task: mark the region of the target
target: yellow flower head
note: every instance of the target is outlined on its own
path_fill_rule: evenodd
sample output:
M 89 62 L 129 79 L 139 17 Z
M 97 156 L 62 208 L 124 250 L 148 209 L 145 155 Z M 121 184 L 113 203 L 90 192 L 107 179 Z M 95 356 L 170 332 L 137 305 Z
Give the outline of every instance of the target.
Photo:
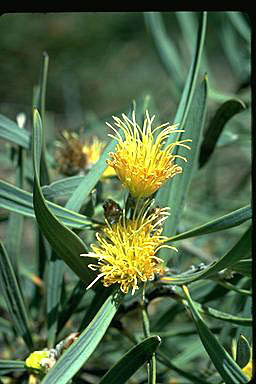
M 124 132 L 124 140 L 114 127 L 106 123 L 116 134 L 116 136 L 111 136 L 118 140 L 116 151 L 109 154 L 111 159 L 107 161 L 108 165 L 114 168 L 118 177 L 134 198 L 144 198 L 150 196 L 161 187 L 163 183 L 177 174 L 182 172 L 182 167 L 175 164 L 176 157 L 186 161 L 184 157 L 173 154 L 174 148 L 179 145 L 189 149 L 191 148 L 184 143 L 192 140 L 189 139 L 174 142 L 163 148 L 164 144 L 170 133 L 183 131 L 176 129 L 177 125 L 170 126 L 168 122 L 152 129 L 152 125 L 155 115 L 150 118 L 147 110 L 142 129 L 135 120 L 135 113 L 133 110 L 132 121 L 124 114 L 122 114 L 123 122 L 120 118 L 113 116 L 114 124 Z M 157 136 L 155 132 L 161 129 Z
M 95 271 L 97 270 L 100 272 L 96 278 L 86 289 L 90 288 L 97 280 L 102 279 L 103 285 L 107 287 L 115 283 L 119 284 L 122 292 L 127 294 L 130 290 L 133 295 L 138 288 L 141 282 L 149 281 L 154 279 L 155 274 L 163 273 L 164 269 L 162 264 L 163 260 L 157 257 L 156 254 L 159 249 L 165 247 L 171 248 L 176 250 L 176 248 L 166 245 L 162 245 L 169 239 L 165 236 L 161 236 L 162 228 L 162 223 L 168 216 L 167 208 L 158 208 L 152 209 L 147 202 L 140 210 L 137 215 L 138 209 L 135 208 L 132 219 L 125 219 L 123 215 L 118 221 L 111 226 L 106 219 L 106 225 L 103 229 L 103 233 L 97 233 L 96 237 L 98 241 L 97 245 L 91 244 L 92 253 L 80 255 L 91 257 L 97 259 L 97 264 L 90 264 L 88 267 Z
M 58 149 L 56 153 L 56 157 L 59 167 L 60 172 L 68 176 L 76 175 L 81 171 L 87 170 L 91 168 L 99 159 L 105 147 L 105 143 L 101 142 L 97 137 L 92 137 L 91 141 L 89 141 L 83 137 L 74 132 L 63 131 L 63 135 L 64 141 L 60 142 L 57 142 L 58 146 Z M 104 177 L 115 175 L 115 171 L 109 167 L 108 167 L 103 174 L 103 178 Z
M 42 370 L 41 361 L 44 359 L 49 357 L 49 352 L 48 350 L 45 350 L 41 351 L 35 351 L 29 355 L 29 356 L 25 361 L 26 366 L 30 368 L 35 369 Z

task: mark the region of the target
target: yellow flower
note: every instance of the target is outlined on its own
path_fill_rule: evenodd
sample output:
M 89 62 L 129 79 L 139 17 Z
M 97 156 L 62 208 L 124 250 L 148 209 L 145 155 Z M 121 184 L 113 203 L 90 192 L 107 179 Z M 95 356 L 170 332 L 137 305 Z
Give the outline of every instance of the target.
M 97 137 L 93 137 L 92 139 L 92 143 L 90 144 L 86 144 L 86 142 L 83 146 L 83 153 L 87 156 L 88 162 L 89 167 L 88 168 L 94 165 L 100 158 L 105 146 L 105 143 L 99 141 Z M 107 167 L 103 173 L 102 176 L 103 177 L 115 176 L 117 174 L 116 173 L 113 168 L 109 167 Z
M 119 118 L 113 116 L 114 124 L 123 131 L 125 136 L 124 140 L 114 127 L 106 123 L 116 134 L 116 136 L 109 135 L 118 140 L 116 151 L 109 154 L 111 159 L 107 161 L 108 165 L 114 168 L 118 177 L 134 198 L 144 198 L 150 196 L 162 186 L 164 182 L 182 172 L 182 167 L 175 164 L 176 157 L 186 161 L 184 157 L 173 154 L 174 148 L 179 145 L 189 149 L 191 148 L 184 143 L 192 140 L 188 139 L 174 142 L 163 148 L 165 141 L 172 132 L 183 132 L 176 129 L 177 125 L 170 126 L 168 122 L 152 129 L 152 125 L 155 115 L 150 118 L 147 110 L 142 129 L 136 121 L 134 110 L 131 121 L 125 114 L 122 114 L 123 121 Z M 161 129 L 157 136 L 155 132 Z
M 41 370 L 42 368 L 42 366 L 40 364 L 42 360 L 43 359 L 48 358 L 49 354 L 49 351 L 45 350 L 46 351 L 35 351 L 29 355 L 29 356 L 25 361 L 26 366 L 30 368 L 35 369 Z
M 95 271 L 97 270 L 100 272 L 96 278 L 87 288 L 88 289 L 101 278 L 104 285 L 106 287 L 118 283 L 122 292 L 127 293 L 131 290 L 132 296 L 138 288 L 140 283 L 153 280 L 155 275 L 163 273 L 163 260 L 157 257 L 156 254 L 159 249 L 165 247 L 171 248 L 176 250 L 176 248 L 163 244 L 169 239 L 165 236 L 161 236 L 162 228 L 162 223 L 168 216 L 167 208 L 159 208 L 151 209 L 151 205 L 147 202 L 138 210 L 138 203 L 131 219 L 125 219 L 123 215 L 118 221 L 111 226 L 107 220 L 102 233 L 97 233 L 96 237 L 98 241 L 98 245 L 91 244 L 92 252 L 80 255 L 91 257 L 98 260 L 97 264 L 90 264 L 89 268 Z
M 242 370 L 249 379 L 252 378 L 252 359 L 250 359 L 248 363 L 247 363 L 245 367 L 242 368 Z
M 59 167 L 59 171 L 65 175 L 70 176 L 75 175 L 82 171 L 90 169 L 99 159 L 105 147 L 105 143 L 101 142 L 97 137 L 92 137 L 91 141 L 86 140 L 84 137 L 80 137 L 77 133 L 73 132 L 64 131 L 63 134 L 64 142 L 57 142 L 58 148 L 56 154 L 56 158 Z M 115 171 L 109 167 L 105 171 L 102 176 L 106 177 L 115 175 Z

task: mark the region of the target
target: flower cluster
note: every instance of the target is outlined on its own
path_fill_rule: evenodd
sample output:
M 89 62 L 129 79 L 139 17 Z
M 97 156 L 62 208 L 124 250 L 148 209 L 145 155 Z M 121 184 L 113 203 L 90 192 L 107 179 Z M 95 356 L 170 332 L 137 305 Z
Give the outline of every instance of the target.
M 166 140 L 172 132 L 183 132 L 176 129 L 177 125 L 170 126 L 168 122 L 152 129 L 152 124 L 155 116 L 150 118 L 148 111 L 146 111 L 143 127 L 140 127 L 136 121 L 135 112 L 133 112 L 131 121 L 125 114 L 122 115 L 123 119 L 113 117 L 116 127 L 120 128 L 123 136 L 116 129 L 108 123 L 107 124 L 116 134 L 115 138 L 118 142 L 114 151 L 109 154 L 110 158 L 107 162 L 115 171 L 122 184 L 127 188 L 131 197 L 135 203 L 133 209 L 121 211 L 118 205 L 114 202 L 104 206 L 104 209 L 111 205 L 115 208 L 114 213 L 111 217 L 105 217 L 105 225 L 100 233 L 96 234 L 98 244 L 91 244 L 92 252 L 80 255 L 95 259 L 97 263 L 89 264 L 89 268 L 98 272 L 97 276 L 87 288 L 91 287 L 100 279 L 106 288 L 117 283 L 124 294 L 129 292 L 133 295 L 142 283 L 153 280 L 155 275 L 164 273 L 163 260 L 157 257 L 157 252 L 164 247 L 176 250 L 176 248 L 166 244 L 170 239 L 162 234 L 163 224 L 169 214 L 167 208 L 152 208 L 154 201 L 151 196 L 169 179 L 182 172 L 182 167 L 174 162 L 179 158 L 186 161 L 184 157 L 174 153 L 175 147 L 180 146 L 190 149 L 186 142 L 192 141 L 188 139 L 174 142 L 164 146 Z
M 57 141 L 56 161 L 57 161 L 59 172 L 67 176 L 72 176 L 85 171 L 89 170 L 99 159 L 105 147 L 105 143 L 101 142 L 97 137 L 93 137 L 90 141 L 84 138 L 85 137 L 80 137 L 77 133 L 65 131 L 62 133 L 63 139 L 62 141 Z M 103 175 L 103 177 L 106 177 L 115 175 L 115 171 L 108 166 Z
M 131 219 L 126 219 L 122 216 L 117 222 L 112 225 L 106 220 L 106 225 L 103 229 L 103 233 L 97 233 L 98 245 L 91 245 L 92 251 L 88 254 L 82 256 L 94 257 L 99 262 L 96 264 L 90 264 L 89 267 L 93 270 L 99 270 L 97 278 L 92 282 L 88 288 L 94 284 L 99 279 L 103 278 L 103 285 L 107 287 L 115 283 L 119 284 L 122 292 L 127 294 L 130 289 L 133 295 L 139 287 L 139 283 L 153 280 L 155 275 L 163 272 L 162 262 L 164 261 L 156 256 L 156 252 L 163 247 L 175 248 L 164 244 L 169 238 L 161 236 L 162 228 L 161 224 L 167 218 L 168 213 L 166 208 L 150 209 L 148 202 L 142 206 L 137 216 L 135 213 Z
M 108 165 L 114 168 L 118 177 L 134 198 L 143 198 L 151 196 L 156 191 L 169 179 L 182 172 L 182 167 L 175 163 L 176 158 L 180 158 L 186 162 L 186 158 L 173 153 L 176 146 L 182 146 L 191 149 L 185 143 L 192 140 L 176 141 L 164 147 L 165 141 L 171 133 L 180 132 L 177 128 L 177 124 L 170 126 L 168 122 L 153 129 L 152 125 L 155 115 L 150 118 L 147 110 L 142 129 L 138 124 L 135 117 L 135 112 L 133 112 L 131 121 L 125 114 L 122 115 L 123 121 L 119 118 L 113 117 L 116 127 L 120 128 L 123 132 L 125 137 L 123 140 L 119 132 L 112 126 L 108 122 L 107 125 L 116 133 L 118 142 L 115 152 L 109 154 L 111 159 L 107 161 Z

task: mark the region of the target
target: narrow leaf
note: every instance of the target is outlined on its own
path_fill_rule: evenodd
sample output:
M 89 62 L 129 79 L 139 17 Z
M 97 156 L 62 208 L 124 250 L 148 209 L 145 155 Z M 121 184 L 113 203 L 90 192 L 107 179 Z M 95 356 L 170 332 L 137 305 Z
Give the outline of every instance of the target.
M 214 277 L 214 275 L 226 268 L 232 267 L 236 262 L 242 259 L 246 255 L 250 252 L 251 247 L 252 235 L 252 228 L 250 227 L 232 249 L 217 261 L 215 261 L 207 267 L 201 271 L 188 273 L 188 272 L 178 275 L 174 275 L 169 277 L 164 277 L 160 279 L 162 283 L 173 284 L 179 285 L 182 284 L 187 284 L 197 280 L 202 279 Z
M 167 206 L 171 207 L 170 215 L 166 221 L 164 229 L 165 235 L 170 236 L 170 233 L 176 233 L 177 227 L 185 202 L 186 198 L 193 175 L 193 173 L 197 165 L 197 158 L 201 134 L 203 127 L 206 107 L 207 93 L 207 83 L 206 78 L 199 86 L 194 96 L 186 123 L 184 128 L 188 127 L 184 135 L 181 140 L 189 138 L 192 139 L 191 147 L 190 151 L 182 147 L 177 151 L 178 155 L 183 156 L 187 158 L 187 163 L 184 164 L 183 169 L 183 173 L 174 177 L 170 185 L 169 182 L 161 188 L 157 194 L 157 199 L 160 203 L 161 206 Z M 168 202 L 164 201 L 167 196 L 167 188 L 169 186 L 168 195 Z M 162 191 L 163 188 L 163 195 Z
M 48 208 L 42 193 L 39 182 L 39 165 L 40 163 L 42 136 L 41 137 L 42 129 L 40 115 L 36 109 L 34 112 L 33 139 L 33 160 L 35 177 L 33 195 L 34 209 L 38 224 L 42 232 L 58 256 L 65 261 L 65 262 L 80 278 L 86 282 L 91 281 L 94 275 L 87 265 L 90 262 L 83 259 L 80 255 L 87 252 L 85 245 L 79 237 L 73 232 L 62 224 L 49 208 Z
M 25 362 L 16 360 L 0 360 L 0 375 L 4 375 L 8 373 L 12 373 L 18 371 L 23 371 L 26 369 L 25 364 Z
M 249 343 L 246 338 L 242 335 L 241 334 L 238 340 L 236 354 L 236 361 L 238 365 L 242 368 L 246 366 L 249 361 L 251 357 L 251 349 Z
M 21 129 L 15 122 L 4 116 L 0 114 L 0 137 L 1 139 L 6 140 L 14 144 L 16 144 L 22 147 L 23 148 L 27 149 L 30 147 L 30 143 L 31 139 L 30 134 L 25 129 Z
M 69 197 L 75 190 L 79 185 L 84 178 L 84 176 L 72 176 L 70 177 L 69 177 L 52 182 L 50 185 L 43 185 L 42 190 L 43 194 L 46 199 L 53 199 L 57 197 Z
M 185 136 L 193 140 L 192 145 L 192 154 L 189 159 L 190 163 L 189 167 L 195 170 L 195 165 L 201 131 L 203 126 L 206 105 L 207 91 L 206 80 L 198 87 L 197 95 L 194 95 L 200 66 L 205 36 L 206 28 L 207 12 L 202 12 L 200 20 L 195 50 L 192 62 L 175 117 L 175 122 L 179 124 L 179 129 L 186 129 Z M 175 232 L 178 224 L 178 220 L 181 214 L 185 199 L 186 194 L 192 177 L 191 169 L 187 169 L 186 174 L 178 175 L 172 180 L 167 181 L 163 187 L 156 193 L 156 200 L 163 206 L 168 206 L 172 207 L 172 211 L 165 224 L 164 233 L 166 236 L 167 229 L 173 233 Z M 172 141 L 181 140 L 185 137 L 182 132 L 176 135 L 170 135 L 167 141 L 166 146 Z M 180 187 L 182 182 L 184 190 Z M 180 147 L 179 145 L 177 152 L 178 154 Z M 189 117 L 189 125 L 187 121 Z M 201 104 L 197 105 L 198 101 Z M 184 154 L 187 158 L 187 153 Z M 193 104 L 193 110 L 191 108 Z
M 61 331 L 65 324 L 69 319 L 72 315 L 80 303 L 82 299 L 85 294 L 85 290 L 86 288 L 84 283 L 80 279 L 72 291 L 69 298 L 63 306 L 63 308 L 60 314 L 59 319 L 57 333 Z
M 29 328 L 29 324 L 28 315 L 25 306 L 22 293 L 17 282 L 13 268 L 10 260 L 6 250 L 4 246 L 0 240 L 0 282 L 1 290 L 5 299 L 7 307 L 13 322 L 13 324 L 17 332 L 23 339 L 30 351 L 33 345 L 32 339 Z
M 173 364 L 172 360 L 167 357 L 162 351 L 161 351 L 157 353 L 157 360 L 162 364 L 172 370 L 176 372 L 181 376 L 189 380 L 189 382 L 196 384 L 208 384 L 208 382 L 202 379 L 198 375 L 193 375 L 192 373 L 185 371 L 174 364 Z
M 47 277 L 47 315 L 48 335 L 47 342 L 48 348 L 54 347 L 57 330 L 59 312 L 59 308 L 61 300 L 62 285 L 63 281 L 64 265 L 63 260 L 58 258 L 56 254 L 52 251 L 50 260 L 48 264 Z
M 245 104 L 241 100 L 235 99 L 227 101 L 219 107 L 214 116 L 211 120 L 209 126 L 205 132 L 203 141 L 200 148 L 199 161 L 199 168 L 203 167 L 207 162 L 213 153 L 218 140 L 227 122 L 236 114 L 242 111 L 246 108 Z
M 252 325 L 252 318 L 247 318 L 234 315 L 215 309 L 205 305 L 206 304 L 201 304 L 194 301 L 194 305 L 196 309 L 200 314 L 207 315 L 209 316 L 220 320 L 229 322 L 233 324 L 246 326 L 251 327 Z M 183 305 L 189 306 L 188 302 L 183 301 Z
M 171 240 L 172 242 L 196 236 L 204 235 L 206 234 L 220 231 L 237 226 L 252 218 L 252 209 L 250 205 L 244 207 L 227 214 L 219 218 L 213 220 L 205 224 L 199 226 L 191 230 L 184 232 L 172 237 Z
M 106 373 L 100 381 L 99 384 L 122 384 L 126 383 L 129 378 L 144 364 L 150 359 L 160 344 L 161 340 L 158 336 L 152 336 L 143 340 L 143 341 L 132 348 Z
M 157 12 L 144 12 L 144 16 L 145 20 L 148 30 L 151 34 L 157 51 L 162 64 L 165 69 L 167 73 L 175 83 L 176 87 L 181 88 L 183 82 L 182 73 L 181 69 L 183 64 L 181 61 L 176 47 L 168 36 L 162 19 L 161 13 Z
M 212 333 L 203 320 L 201 316 L 197 310 L 191 298 L 187 287 L 183 286 L 183 290 L 186 297 L 196 326 L 200 337 L 206 351 L 215 367 L 226 384 L 235 384 L 248 383 L 248 379 L 235 361 L 231 357 L 217 339 Z
M 35 217 L 33 205 L 33 197 L 32 193 L 23 190 L 0 179 L 0 207 L 29 217 Z M 51 202 L 45 200 L 45 202 L 51 210 L 64 225 L 74 228 L 87 228 L 91 227 L 91 221 L 85 216 L 67 209 Z
M 42 382 L 42 384 L 66 384 L 72 378 L 88 359 L 91 355 L 104 335 L 118 308 L 118 298 L 114 295 L 110 295 L 104 304 L 88 326 L 82 333 L 78 339 L 72 344 L 58 361 L 55 366 L 51 369 Z

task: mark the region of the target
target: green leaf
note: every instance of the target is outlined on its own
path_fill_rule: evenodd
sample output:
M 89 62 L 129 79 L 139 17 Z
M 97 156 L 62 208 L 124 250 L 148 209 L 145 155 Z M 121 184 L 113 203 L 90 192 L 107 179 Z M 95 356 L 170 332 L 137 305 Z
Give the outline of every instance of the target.
M 42 191 L 45 198 L 50 200 L 54 199 L 58 197 L 66 197 L 71 195 L 79 185 L 84 178 L 84 176 L 73 176 L 65 178 L 53 182 L 49 185 L 46 185 L 42 186 Z
M 215 367 L 226 384 L 235 384 L 248 383 L 248 379 L 235 361 L 231 357 L 217 339 L 212 333 L 206 324 L 197 310 L 191 298 L 187 287 L 183 286 L 183 290 L 189 305 L 190 310 L 191 312 L 200 337 L 206 351 Z
M 236 316 L 207 306 L 204 303 L 203 305 L 194 301 L 194 305 L 197 311 L 200 313 L 220 320 L 229 322 L 233 324 L 246 326 L 251 327 L 252 325 L 252 318 L 247 318 L 240 316 Z M 183 305 L 189 306 L 188 302 L 183 301 Z
M 76 234 L 62 224 L 54 214 L 48 207 L 42 193 L 39 182 L 39 169 L 41 153 L 42 135 L 41 137 L 42 131 L 41 119 L 37 110 L 34 110 L 33 139 L 33 161 L 35 177 L 34 183 L 33 196 L 34 209 L 37 221 L 40 229 L 58 256 L 65 261 L 65 262 L 74 272 L 77 276 L 87 283 L 91 282 L 95 275 L 88 267 L 89 261 L 83 259 L 79 254 L 86 253 L 86 246 Z
M 72 291 L 69 298 L 68 299 L 63 306 L 63 308 L 60 314 L 59 319 L 57 333 L 61 331 L 65 324 L 69 319 L 72 315 L 80 303 L 82 299 L 85 294 L 85 285 L 80 279 Z
M 26 310 L 24 302 L 22 293 L 19 287 L 11 262 L 4 246 L 0 240 L 0 282 L 1 290 L 5 299 L 8 310 L 13 322 L 13 324 L 17 332 L 23 339 L 30 351 L 32 349 L 33 345 L 31 334 L 29 329 L 29 325 L 28 314 Z
M 208 384 L 208 382 L 200 378 L 199 377 L 198 375 L 194 375 L 181 369 L 174 364 L 173 364 L 172 360 L 167 357 L 167 356 L 161 351 L 157 353 L 157 360 L 162 364 L 172 370 L 176 372 L 183 377 L 189 380 L 189 382 L 196 384 Z
M 32 193 L 23 190 L 0 179 L 0 207 L 29 217 L 35 217 L 33 206 L 33 197 Z M 45 200 L 45 202 L 51 210 L 64 225 L 74 228 L 91 228 L 91 221 L 85 216 L 67 209 L 51 202 Z
M 42 184 L 45 185 L 49 184 L 50 182 L 49 172 L 46 159 L 47 157 L 47 153 L 45 141 L 45 126 L 46 128 L 45 119 L 45 113 L 46 93 L 47 77 L 48 71 L 49 57 L 47 53 L 43 51 L 41 71 L 39 82 L 38 99 L 33 102 L 33 107 L 38 109 L 41 117 L 42 123 L 42 146 L 41 150 L 40 173 L 40 179 Z
M 240 336 L 238 340 L 236 352 L 236 361 L 238 365 L 242 368 L 246 366 L 249 361 L 251 357 L 251 348 L 248 341 L 247 340 L 241 333 Z
M 57 330 L 59 313 L 59 309 L 61 301 L 62 286 L 63 282 L 64 264 L 62 260 L 58 258 L 54 251 L 52 251 L 50 261 L 49 259 L 47 274 L 47 317 L 48 333 L 47 344 L 48 348 L 54 347 Z
M 157 51 L 162 64 L 170 78 L 174 81 L 177 88 L 181 88 L 183 83 L 182 70 L 183 64 L 177 51 L 177 48 L 169 38 L 165 29 L 161 14 L 158 12 L 144 12 L 144 16 L 146 24 L 148 30 L 151 34 Z
M 19 270 L 21 246 L 21 241 L 24 221 L 24 217 L 12 211 L 9 216 L 8 223 L 6 241 L 6 246 L 7 252 L 11 259 L 15 270 L 17 279 L 19 278 Z M 25 159 L 25 150 L 19 146 L 17 153 L 16 174 L 16 185 L 21 188 L 23 187 L 25 179 L 24 175 Z
M 13 328 L 10 322 L 11 321 L 9 321 L 5 319 L 0 317 L 0 330 L 3 335 L 4 333 L 8 335 L 9 336 L 13 336 Z
M 161 341 L 158 336 L 152 336 L 143 340 L 143 341 L 132 348 L 105 374 L 99 383 L 102 384 L 121 384 L 126 383 L 129 378 L 144 364 L 150 359 L 158 347 Z
M 219 218 L 213 220 L 205 224 L 199 226 L 191 230 L 184 232 L 172 237 L 170 241 L 172 242 L 192 237 L 203 235 L 210 233 L 216 232 L 231 228 L 240 225 L 246 221 L 252 219 L 252 209 L 250 205 L 246 205 L 248 206 L 243 207 L 225 215 Z
M 108 159 L 109 152 L 113 151 L 116 145 L 116 140 L 112 139 L 109 143 L 104 150 L 100 158 L 97 162 L 92 168 L 87 175 L 86 175 L 70 197 L 66 204 L 66 208 L 78 212 L 86 198 L 88 197 L 91 191 L 99 180 L 107 166 L 106 160 Z
M 15 360 L 0 360 L 0 375 L 4 375 L 8 373 L 12 373 L 18 371 L 22 371 L 26 370 L 25 363 L 26 362 Z
M 88 326 L 82 333 L 78 339 L 73 343 L 61 357 L 53 368 L 51 369 L 42 382 L 42 384 L 67 384 L 69 381 L 85 363 L 91 355 L 104 335 L 110 324 L 118 308 L 119 300 L 115 294 L 111 294 Z
M 239 273 L 243 275 L 248 277 L 252 277 L 252 260 L 250 259 L 244 259 L 246 260 L 241 260 L 238 262 L 234 264 L 230 267 L 231 270 Z
M 173 233 L 175 233 L 185 200 L 185 197 L 192 177 L 191 168 L 194 170 L 199 143 L 200 134 L 202 129 L 206 106 L 207 90 L 206 80 L 203 81 L 197 89 L 197 94 L 195 95 L 196 83 L 199 71 L 205 37 L 207 13 L 203 12 L 201 15 L 194 55 L 181 98 L 175 118 L 175 122 L 179 124 L 179 130 L 187 129 L 188 132 L 170 135 L 165 145 L 167 145 L 174 141 L 181 140 L 188 137 L 193 140 L 192 145 L 192 154 L 188 155 L 186 150 L 185 157 L 189 156 L 190 165 L 186 172 L 186 175 L 182 174 L 177 176 L 172 180 L 167 181 L 164 186 L 160 188 L 156 195 L 156 200 L 163 206 L 168 206 L 172 208 L 171 214 L 166 221 L 163 234 L 166 234 L 168 228 Z M 181 154 L 182 147 L 178 146 L 176 154 Z M 187 165 L 185 164 L 185 171 Z M 181 184 L 184 189 L 181 188 Z
M 161 278 L 161 282 L 163 283 L 180 285 L 181 284 L 186 284 L 190 283 L 199 279 L 211 278 L 219 272 L 227 268 L 231 267 L 238 261 L 245 257 L 249 253 L 251 246 L 252 228 L 250 227 L 244 234 L 241 239 L 237 242 L 233 248 L 217 261 L 215 261 L 207 267 L 201 271 L 197 272 L 189 271 L 185 273 L 179 275 L 175 275 Z
M 204 135 L 204 138 L 200 148 L 199 161 L 199 168 L 203 167 L 207 162 L 210 158 L 214 150 L 218 140 L 224 128 L 226 123 L 236 114 L 242 111 L 246 108 L 245 104 L 241 100 L 235 99 L 227 101 L 219 107 L 214 116 L 211 120 L 209 125 Z
M 0 138 L 4 140 L 6 140 L 14 144 L 16 144 L 22 147 L 23 148 L 28 149 L 30 146 L 30 134 L 26 130 L 19 127 L 15 122 L 4 116 L 0 114 Z
M 241 13 L 242 12 L 229 12 L 225 13 L 227 14 L 230 20 L 234 26 L 240 34 L 246 41 L 246 42 L 250 43 L 251 39 L 251 33 L 249 25 L 246 22 Z
M 181 140 L 189 138 L 192 139 L 191 147 L 190 151 L 180 146 L 176 154 L 187 158 L 187 163 L 184 164 L 183 169 L 183 173 L 180 175 L 176 175 L 173 179 L 169 181 L 158 191 L 156 199 L 160 204 L 162 206 L 168 206 L 171 208 L 170 215 L 165 223 L 164 230 L 164 234 L 170 236 L 170 233 L 176 233 L 177 227 L 185 202 L 186 198 L 193 175 L 193 173 L 197 165 L 197 156 L 199 147 L 201 132 L 203 128 L 206 107 L 207 93 L 207 83 L 206 78 L 199 86 L 194 96 L 185 126 L 186 132 L 181 136 Z

